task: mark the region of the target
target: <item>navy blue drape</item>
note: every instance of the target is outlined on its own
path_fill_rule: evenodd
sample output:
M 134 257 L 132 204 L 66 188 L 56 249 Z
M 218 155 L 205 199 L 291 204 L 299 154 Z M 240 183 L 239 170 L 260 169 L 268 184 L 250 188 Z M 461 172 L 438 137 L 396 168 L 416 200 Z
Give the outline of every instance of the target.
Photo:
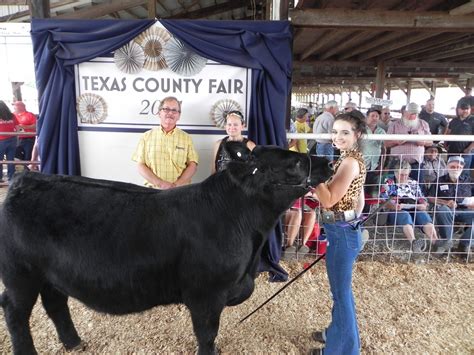
M 31 32 L 34 55 L 36 80 L 39 97 L 39 113 L 38 120 L 39 152 L 41 161 L 42 172 L 75 175 L 80 175 L 80 162 L 77 129 L 77 120 L 75 90 L 74 65 L 108 53 L 124 45 L 154 23 L 156 20 L 129 20 L 125 21 L 107 20 L 72 20 L 32 19 Z
M 252 93 L 250 106 L 248 134 L 251 140 L 258 144 L 274 144 L 282 147 L 286 146 L 285 120 L 287 99 L 291 85 L 292 55 L 292 36 L 290 23 L 286 21 L 217 21 L 197 20 L 193 21 L 179 20 L 164 20 L 159 20 L 172 34 L 180 39 L 200 55 L 223 64 L 244 67 L 252 69 Z
M 39 146 L 43 172 L 76 175 L 80 175 L 80 164 L 78 144 L 75 93 L 74 65 L 108 53 L 124 45 L 154 23 L 154 20 L 132 20 L 128 21 L 106 20 L 72 20 L 32 19 L 32 35 L 37 85 L 39 96 L 39 118 L 38 122 Z M 291 82 L 292 52 L 291 47 L 292 35 L 289 21 L 200 21 L 161 20 L 162 24 L 173 34 L 202 56 L 224 64 L 252 68 L 252 92 L 249 117 L 249 138 L 259 144 L 274 144 L 282 147 L 286 145 L 285 120 L 287 98 L 290 91 Z M 260 271 L 270 271 L 272 280 L 286 280 L 287 274 L 278 264 L 281 253 L 281 232 L 271 235 L 264 253 Z

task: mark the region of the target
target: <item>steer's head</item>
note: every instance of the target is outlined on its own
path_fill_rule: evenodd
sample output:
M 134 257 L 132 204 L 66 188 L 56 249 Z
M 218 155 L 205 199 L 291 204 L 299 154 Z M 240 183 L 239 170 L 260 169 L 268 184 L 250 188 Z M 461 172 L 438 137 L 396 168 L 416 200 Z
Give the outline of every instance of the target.
M 323 182 L 329 179 L 332 174 L 332 169 L 328 160 L 324 158 L 294 152 L 276 147 L 264 146 L 257 146 L 252 152 L 251 159 L 255 164 L 255 175 L 264 175 L 262 178 L 272 184 L 284 187 L 301 187 L 306 189 L 310 187 L 314 187 Z

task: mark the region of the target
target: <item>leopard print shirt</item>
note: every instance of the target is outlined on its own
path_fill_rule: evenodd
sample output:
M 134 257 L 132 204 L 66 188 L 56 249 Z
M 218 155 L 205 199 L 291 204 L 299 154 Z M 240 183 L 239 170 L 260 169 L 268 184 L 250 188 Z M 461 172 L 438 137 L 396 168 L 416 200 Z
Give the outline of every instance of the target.
M 348 190 L 341 200 L 334 205 L 329 210 L 336 212 L 339 212 L 351 210 L 356 210 L 358 200 L 365 181 L 366 175 L 366 169 L 365 164 L 362 153 L 356 150 L 351 150 L 342 152 L 340 157 L 335 164 L 334 171 L 336 173 L 338 168 L 344 159 L 348 157 L 351 157 L 357 160 L 359 164 L 360 173 L 352 182 Z

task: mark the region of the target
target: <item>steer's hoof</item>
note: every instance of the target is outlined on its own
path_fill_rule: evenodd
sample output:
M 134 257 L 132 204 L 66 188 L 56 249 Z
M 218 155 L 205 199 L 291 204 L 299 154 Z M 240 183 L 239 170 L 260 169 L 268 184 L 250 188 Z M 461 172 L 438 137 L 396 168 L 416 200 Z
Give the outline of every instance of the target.
M 70 347 L 66 347 L 67 352 L 78 351 L 85 351 L 87 347 L 86 343 L 85 342 L 81 340 L 78 344 Z

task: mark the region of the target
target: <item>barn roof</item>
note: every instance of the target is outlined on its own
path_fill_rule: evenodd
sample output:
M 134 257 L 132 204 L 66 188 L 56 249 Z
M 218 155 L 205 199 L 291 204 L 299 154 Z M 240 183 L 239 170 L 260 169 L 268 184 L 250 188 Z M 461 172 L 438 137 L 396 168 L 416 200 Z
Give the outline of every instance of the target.
M 283 18 L 289 18 L 294 27 L 294 38 L 293 93 L 313 92 L 334 93 L 351 90 L 378 91 L 378 98 L 383 91 L 392 88 L 407 91 L 411 88 L 423 88 L 434 91 L 437 86 L 448 86 L 471 87 L 474 74 L 474 0 L 386 0 L 382 1 L 360 0 L 302 0 L 296 1 L 280 0 L 279 14 Z M 49 11 L 51 18 L 75 18 L 92 19 L 97 18 L 136 19 L 152 17 L 174 19 L 252 20 L 263 20 L 272 18 L 272 1 L 246 0 L 95 0 L 32 0 L 34 11 Z M 30 11 L 25 0 L 4 0 L 0 9 L 0 21 L 26 22 L 30 20 Z

